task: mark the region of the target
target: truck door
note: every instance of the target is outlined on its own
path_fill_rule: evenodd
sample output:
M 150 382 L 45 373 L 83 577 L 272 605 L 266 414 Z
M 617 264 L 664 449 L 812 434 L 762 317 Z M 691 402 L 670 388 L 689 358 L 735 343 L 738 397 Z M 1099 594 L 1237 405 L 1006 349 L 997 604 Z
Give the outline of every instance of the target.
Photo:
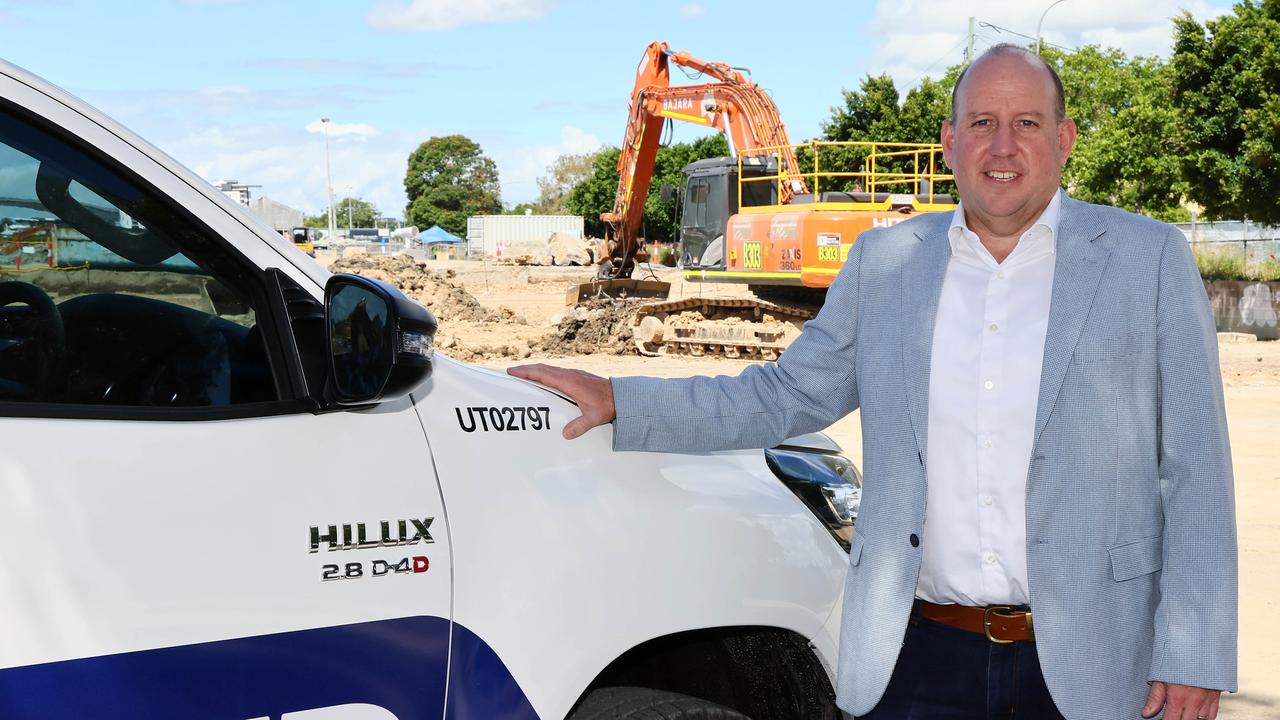
M 276 252 L 206 196 L 117 136 L 47 96 L 0 75 L 0 212 L 27 220 L 0 234 L 0 590 L 0 718 L 307 718 L 337 707 L 349 718 L 440 718 L 443 714 L 450 616 L 449 538 L 426 438 L 409 399 L 355 411 L 313 414 L 297 388 L 304 380 L 288 370 L 283 319 L 273 305 L 262 259 Z M 315 285 L 293 302 L 314 302 Z

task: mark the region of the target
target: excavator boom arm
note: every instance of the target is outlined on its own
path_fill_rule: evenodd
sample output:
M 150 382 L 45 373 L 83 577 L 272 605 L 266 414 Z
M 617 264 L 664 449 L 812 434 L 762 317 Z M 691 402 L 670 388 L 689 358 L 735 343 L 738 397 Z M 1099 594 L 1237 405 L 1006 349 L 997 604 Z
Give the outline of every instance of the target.
M 686 53 L 671 51 L 665 43 L 655 41 L 646 48 L 632 93 L 629 118 L 618 164 L 620 179 L 613 210 L 600 216 L 611 229 L 609 248 L 615 277 L 628 277 L 637 247 L 645 203 L 653 173 L 663 124 L 669 120 L 699 124 L 725 132 L 731 143 L 732 154 L 761 149 L 777 154 L 782 176 L 795 178 L 782 184 L 780 202 L 786 204 L 794 192 L 808 192 L 799 174 L 798 163 L 775 104 L 767 94 L 736 69 L 724 64 L 702 61 Z M 669 64 L 673 63 L 714 78 L 715 82 L 671 87 Z

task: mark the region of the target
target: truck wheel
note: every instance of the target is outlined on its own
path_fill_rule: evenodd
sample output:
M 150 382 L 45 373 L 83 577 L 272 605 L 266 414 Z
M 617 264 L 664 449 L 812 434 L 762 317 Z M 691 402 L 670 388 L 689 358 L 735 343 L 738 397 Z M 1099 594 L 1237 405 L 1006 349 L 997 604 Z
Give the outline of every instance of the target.
M 708 701 L 676 693 L 635 687 L 601 688 L 590 693 L 568 720 L 751 720 L 746 716 L 736 711 Z

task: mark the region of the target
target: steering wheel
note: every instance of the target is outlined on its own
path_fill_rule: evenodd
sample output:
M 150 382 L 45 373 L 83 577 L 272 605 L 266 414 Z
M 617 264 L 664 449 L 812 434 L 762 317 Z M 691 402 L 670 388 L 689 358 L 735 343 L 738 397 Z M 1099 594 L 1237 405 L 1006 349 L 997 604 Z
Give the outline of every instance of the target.
M 36 325 L 29 337 L 0 337 L 0 352 L 15 351 L 21 356 L 39 363 L 32 387 L 29 373 L 22 375 L 23 380 L 14 377 L 13 368 L 0 363 L 0 397 L 15 400 L 35 400 L 51 398 L 62 385 L 65 368 L 65 336 L 62 317 L 55 303 L 43 290 L 33 284 L 16 281 L 0 282 L 0 308 L 17 302 L 27 305 L 35 313 Z

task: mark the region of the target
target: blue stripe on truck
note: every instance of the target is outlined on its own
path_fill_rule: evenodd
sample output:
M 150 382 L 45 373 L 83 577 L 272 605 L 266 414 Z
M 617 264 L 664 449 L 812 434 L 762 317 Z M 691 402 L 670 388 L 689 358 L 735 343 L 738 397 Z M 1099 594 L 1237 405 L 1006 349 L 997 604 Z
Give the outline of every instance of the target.
M 342 714 L 350 717 L 407 720 L 440 720 L 445 700 L 445 671 L 450 623 L 444 618 L 420 616 L 101 656 L 0 670 L 0 718 L 7 720 L 137 720 L 141 718 L 183 718 L 187 720 L 248 720 L 261 718 L 307 720 L 311 710 L 363 704 L 365 709 Z M 453 626 L 454 666 L 448 695 L 449 717 L 494 720 L 529 720 L 537 717 L 520 688 L 493 649 L 462 625 Z M 314 717 L 338 718 L 332 711 Z

